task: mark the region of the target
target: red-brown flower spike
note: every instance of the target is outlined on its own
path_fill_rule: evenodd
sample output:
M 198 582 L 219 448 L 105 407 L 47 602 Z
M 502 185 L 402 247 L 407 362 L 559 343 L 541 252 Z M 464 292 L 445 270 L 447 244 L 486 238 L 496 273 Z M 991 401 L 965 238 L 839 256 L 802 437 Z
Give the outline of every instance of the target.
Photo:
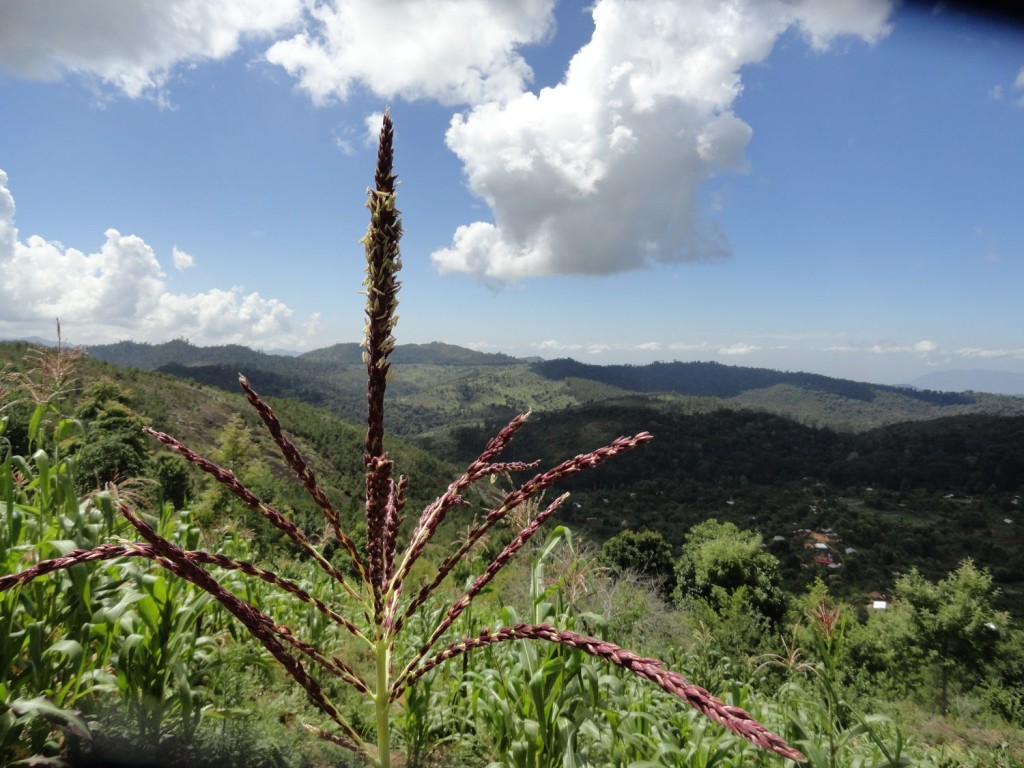
M 366 297 L 366 321 L 363 353 L 367 371 L 367 428 L 364 453 L 366 476 L 365 513 L 368 543 L 366 559 L 375 612 L 378 617 L 382 614 L 387 566 L 382 542 L 387 539 L 386 518 L 391 485 L 392 465 L 383 448 L 384 424 L 384 400 L 389 369 L 389 357 L 395 346 L 393 330 L 397 321 L 398 292 L 400 284 L 396 276 L 401 266 L 399 245 L 402 229 L 396 203 L 396 179 L 393 169 L 393 124 L 387 110 L 381 127 L 374 189 L 368 191 L 367 206 L 372 214 L 370 224 L 363 241 L 367 264 L 364 285 Z

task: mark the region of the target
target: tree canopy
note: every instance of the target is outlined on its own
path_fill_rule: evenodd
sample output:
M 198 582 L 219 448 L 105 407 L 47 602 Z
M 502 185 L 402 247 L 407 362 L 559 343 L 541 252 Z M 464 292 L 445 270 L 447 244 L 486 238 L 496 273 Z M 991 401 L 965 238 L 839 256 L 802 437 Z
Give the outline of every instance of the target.
M 786 606 L 778 560 L 763 550 L 761 536 L 757 532 L 740 530 L 735 524 L 728 522 L 721 523 L 713 518 L 690 528 L 676 568 L 679 595 L 683 600 L 696 599 L 705 601 L 713 608 L 725 610 L 736 594 L 741 592 L 752 609 L 775 624 L 783 618 Z

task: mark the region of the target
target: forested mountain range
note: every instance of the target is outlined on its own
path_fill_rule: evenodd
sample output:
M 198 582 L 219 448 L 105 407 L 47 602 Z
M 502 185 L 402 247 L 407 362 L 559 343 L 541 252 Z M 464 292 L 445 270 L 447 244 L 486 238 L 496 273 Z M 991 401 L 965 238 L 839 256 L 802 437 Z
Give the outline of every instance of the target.
M 897 424 L 855 434 L 810 427 L 783 417 L 757 411 L 721 409 L 708 413 L 681 413 L 663 405 L 602 404 L 535 415 L 510 447 L 510 459 L 542 458 L 544 466 L 576 451 L 592 449 L 612 436 L 648 430 L 655 438 L 642 448 L 563 484 L 574 494 L 560 518 L 574 529 L 585 531 L 600 542 L 624 530 L 657 530 L 677 546 L 691 527 L 711 517 L 757 531 L 783 564 L 793 587 L 817 575 L 825 575 L 833 585 L 858 592 L 885 590 L 896 574 L 915 566 L 932 576 L 948 571 L 967 556 L 989 568 L 1014 605 L 1024 605 L 1024 416 L 965 415 Z M 456 430 L 456 458 L 467 461 L 496 423 Z M 808 539 L 797 531 L 832 531 L 825 567 L 816 567 Z
M 621 435 L 649 430 L 656 438 L 644 448 L 568 483 L 574 500 L 559 513 L 561 520 L 599 543 L 625 529 L 655 528 L 677 547 L 690 526 L 713 516 L 759 532 L 782 562 L 793 589 L 816 575 L 827 575 L 834 588 L 857 593 L 884 589 L 912 565 L 937 578 L 968 557 L 991 569 L 1009 604 L 1024 607 L 1024 517 L 1017 523 L 1024 483 L 1024 399 L 971 393 L 950 394 L 880 386 L 813 375 L 700 363 L 667 363 L 644 366 L 588 366 L 571 360 L 524 361 L 435 344 L 398 347 L 389 388 L 389 427 L 443 463 L 449 474 L 472 458 L 513 413 L 532 407 L 534 415 L 510 447 L 510 459 L 542 458 L 547 465 Z M 340 345 L 291 359 L 233 347 L 204 350 L 178 341 L 168 345 L 119 345 L 89 350 L 94 358 L 109 357 L 236 391 L 239 368 L 264 395 L 299 399 L 330 410 L 353 425 L 365 419 L 365 374 L 358 345 Z M 796 530 L 834 530 L 830 570 L 818 566 Z
M 1007 415 L 1024 414 L 1024 398 L 970 392 L 952 393 L 863 383 L 800 372 L 786 372 L 706 362 L 597 366 L 568 359 L 547 361 L 484 353 L 446 344 L 399 345 L 393 357 L 390 422 L 393 432 L 411 437 L 424 436 L 524 410 L 548 411 L 600 402 L 660 400 L 687 412 L 706 412 L 720 407 L 747 408 L 783 415 L 807 424 L 845 431 L 861 431 L 893 423 L 979 413 Z M 294 357 L 261 353 L 238 345 L 199 348 L 182 339 L 156 345 L 127 342 L 89 347 L 89 355 L 118 365 L 164 372 L 234 391 L 239 370 L 260 384 L 268 394 L 295 398 L 327 409 L 348 420 L 361 419 L 364 406 L 364 373 L 358 344 L 340 344 Z
M 916 387 L 958 391 L 971 389 L 1000 394 L 1024 396 L 1024 373 L 1005 371 L 976 370 L 957 370 L 935 371 L 913 380 L 911 384 Z

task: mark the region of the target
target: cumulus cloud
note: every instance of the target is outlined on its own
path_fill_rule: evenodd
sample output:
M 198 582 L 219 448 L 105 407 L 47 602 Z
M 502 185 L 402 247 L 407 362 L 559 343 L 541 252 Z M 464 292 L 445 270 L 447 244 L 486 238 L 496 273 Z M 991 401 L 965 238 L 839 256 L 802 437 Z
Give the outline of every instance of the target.
M 272 39 L 265 58 L 289 72 L 316 103 L 345 99 L 358 87 L 387 98 L 426 99 L 469 108 L 453 117 L 445 141 L 463 164 L 468 186 L 491 207 L 491 221 L 472 221 L 455 229 L 450 246 L 431 254 L 439 271 L 468 273 L 494 285 L 530 276 L 560 274 L 610 274 L 659 264 L 722 259 L 732 255 L 728 238 L 711 216 L 715 205 L 700 198 L 705 182 L 724 172 L 743 172 L 752 129 L 732 111 L 742 87 L 741 68 L 764 59 L 784 30 L 796 27 L 817 51 L 842 34 L 872 43 L 887 35 L 891 0 L 690 0 L 596 0 L 592 7 L 595 28 L 591 40 L 574 55 L 562 83 L 535 93 L 526 90 L 533 75 L 520 49 L 549 40 L 554 31 L 553 0 L 465 0 L 427 3 L 420 0 L 147 0 L 116 4 L 101 0 L 5 0 L 0 3 L 0 66 L 26 76 L 47 78 L 75 72 L 112 85 L 129 96 L 160 95 L 177 65 L 227 57 L 249 37 Z M 353 152 L 352 136 L 344 130 L 335 135 L 340 151 Z
M 435 251 L 432 258 L 441 272 L 465 272 L 495 284 L 530 276 L 556 274 L 609 274 L 661 263 L 721 259 L 731 254 L 727 238 L 702 208 L 699 189 L 717 173 L 745 169 L 744 151 L 753 131 L 730 110 L 741 89 L 740 68 L 766 58 L 780 33 L 797 24 L 815 47 L 821 47 L 838 34 L 851 34 L 873 42 L 886 34 L 890 4 L 884 0 L 847 0 L 837 3 L 749 0 L 730 3 L 702 0 L 681 4 L 672 0 L 598 0 L 592 9 L 595 27 L 591 40 L 573 56 L 564 80 L 558 86 L 478 105 L 454 117 L 445 138 L 463 164 L 470 189 L 489 204 L 495 220 L 472 222 L 457 228 L 450 247 Z
M 175 245 L 172 249 L 172 260 L 175 268 L 179 270 L 189 269 L 195 265 L 194 257 L 188 253 L 180 249 Z
M 518 95 L 533 75 L 517 48 L 544 41 L 554 31 L 554 0 L 460 0 L 456 2 L 426 2 L 419 0 L 138 0 L 126 4 L 100 0 L 3 0 L 0 4 L 0 67 L 31 78 L 56 79 L 70 72 L 102 81 L 131 97 L 155 95 L 161 98 L 176 66 L 231 56 L 246 38 L 272 38 L 265 59 L 287 70 L 316 103 L 346 99 L 356 84 L 386 98 L 430 98 L 445 104 L 474 104 Z
M 820 0 L 798 0 L 790 6 L 796 22 L 816 50 L 821 51 L 827 49 L 831 41 L 837 36 L 850 35 L 858 37 L 869 43 L 875 43 L 887 36 L 892 29 L 888 21 L 892 4 L 887 0 L 831 0 L 827 3 Z
M 14 222 L 15 205 L 5 172 L 0 169 L 0 326 L 44 335 L 58 317 L 76 343 L 102 343 L 127 338 L 143 341 L 160 341 L 182 335 L 197 343 L 241 343 L 253 346 L 303 346 L 303 332 L 315 328 L 316 317 L 310 318 L 305 329 L 293 328 L 293 311 L 280 301 L 233 288 L 186 295 L 169 292 L 166 277 L 152 248 L 142 238 L 107 228 L 100 249 L 90 253 L 33 235 L 22 241 Z M 174 247 L 171 258 L 177 267 L 190 266 L 193 257 Z
M 0 66 L 20 75 L 40 79 L 56 79 L 68 72 L 87 76 L 117 88 L 130 97 L 160 94 L 177 63 L 224 58 L 236 51 L 245 35 L 264 35 L 294 24 L 301 18 L 302 0 L 140 0 L 114 3 L 107 0 L 4 0 L 0 5 Z
M 316 5 L 309 10 L 307 27 L 289 39 L 276 42 L 268 51 L 266 59 L 287 69 L 316 103 L 346 99 L 357 82 L 388 99 L 400 96 L 407 99 L 430 98 L 445 104 L 476 103 L 518 95 L 533 74 L 516 47 L 542 41 L 554 28 L 553 0 L 461 0 L 457 2 L 424 2 L 420 0 L 337 0 Z

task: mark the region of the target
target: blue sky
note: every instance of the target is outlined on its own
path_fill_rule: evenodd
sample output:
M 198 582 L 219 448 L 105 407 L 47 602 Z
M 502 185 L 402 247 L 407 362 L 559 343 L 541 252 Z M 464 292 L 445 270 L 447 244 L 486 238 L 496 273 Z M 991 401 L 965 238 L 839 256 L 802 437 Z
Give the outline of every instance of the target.
M 71 343 L 188 338 L 197 344 L 240 343 L 263 349 L 305 350 L 360 338 L 365 188 L 372 178 L 374 151 L 368 127 L 388 104 L 396 124 L 400 201 L 406 229 L 398 343 L 441 341 L 522 356 L 569 357 L 595 363 L 700 360 L 816 372 L 881 383 L 905 383 L 936 369 L 1024 370 L 1024 32 L 957 12 L 867 0 L 670 0 L 410 2 L 406 0 L 223 0 L 127 5 L 73 0 L 5 0 L 0 15 L 0 337 L 53 336 L 56 317 Z

